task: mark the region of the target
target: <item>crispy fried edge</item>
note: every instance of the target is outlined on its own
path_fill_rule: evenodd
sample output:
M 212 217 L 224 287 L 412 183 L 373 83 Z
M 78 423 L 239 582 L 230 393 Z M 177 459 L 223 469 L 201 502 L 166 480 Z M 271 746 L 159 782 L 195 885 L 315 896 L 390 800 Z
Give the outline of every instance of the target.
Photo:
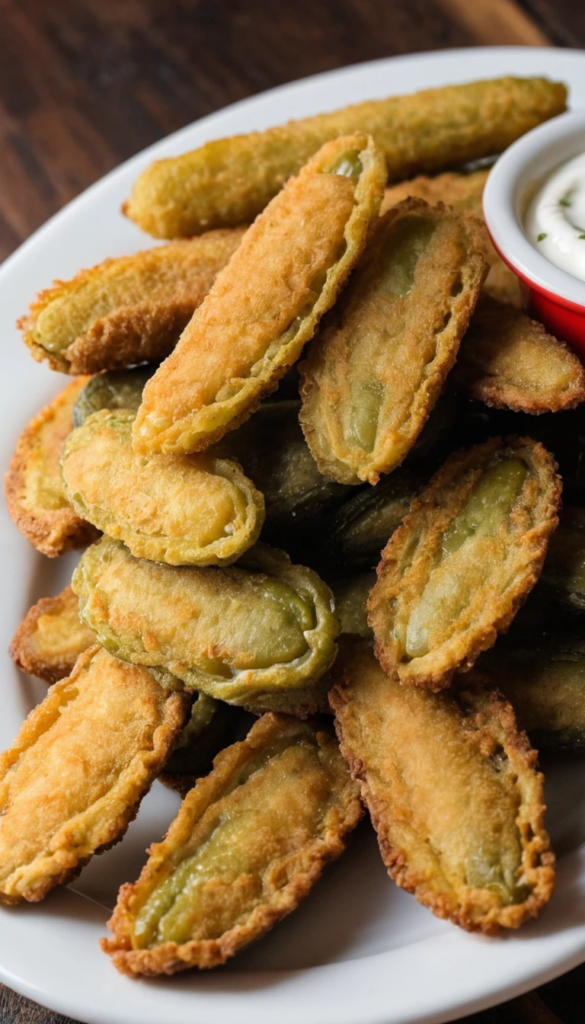
M 29 312 L 17 321 L 17 325 L 32 356 L 38 362 L 45 362 L 55 371 L 70 374 L 88 374 L 127 367 L 137 362 L 160 359 L 169 354 L 196 306 L 185 302 L 171 302 L 148 305 L 148 295 L 143 305 L 120 306 L 105 316 L 96 319 L 89 330 L 75 339 L 61 353 L 51 353 L 34 340 L 34 329 L 39 316 L 54 301 L 70 293 L 74 296 L 78 287 L 117 263 L 123 271 L 131 262 L 140 263 L 146 250 L 141 250 L 133 255 L 107 259 L 89 269 L 83 269 L 68 281 L 56 280 L 52 286 L 41 291 L 30 305 Z M 248 228 L 244 227 L 207 231 L 200 239 L 178 240 L 181 245 L 201 245 L 201 267 L 208 265 L 207 288 L 202 282 L 198 305 L 202 301 L 218 273 L 229 260 Z M 204 251 L 213 242 L 213 253 Z M 168 244 L 174 248 L 178 242 L 174 240 Z
M 471 320 L 468 331 L 463 339 L 453 377 L 456 387 L 470 397 L 494 408 L 504 408 L 536 415 L 546 412 L 555 412 L 574 408 L 585 400 L 585 368 L 566 343 L 548 333 L 542 324 L 528 317 L 523 311 L 500 302 L 492 297 L 483 297 Z M 494 348 L 514 346 L 516 339 L 507 337 L 507 330 L 514 332 L 522 327 L 532 335 L 532 339 L 544 349 L 551 348 L 559 350 L 573 363 L 574 380 L 564 392 L 553 392 L 551 388 L 523 387 L 494 375 L 485 374 L 473 361 L 473 347 L 479 337 L 479 341 L 491 340 Z M 471 358 L 465 359 L 468 351 Z
M 209 425 L 206 433 L 201 427 L 194 431 L 193 416 L 184 416 L 174 420 L 170 426 L 150 436 L 144 437 L 140 429 L 146 415 L 152 418 L 153 410 L 145 414 L 139 409 L 134 425 L 133 442 L 136 451 L 145 454 L 154 452 L 169 453 L 192 452 L 204 450 L 247 421 L 265 397 L 276 389 L 280 380 L 298 359 L 304 346 L 314 336 L 321 318 L 334 303 L 365 246 L 369 226 L 378 213 L 383 193 L 385 167 L 383 158 L 370 136 L 363 133 L 356 133 L 326 142 L 301 170 L 298 177 L 303 178 L 318 173 L 345 149 L 360 147 L 360 158 L 363 169 L 354 189 L 353 207 L 346 223 L 344 234 L 345 249 L 327 273 L 326 280 L 311 310 L 303 319 L 295 335 L 279 349 L 278 357 L 272 357 L 260 375 L 246 377 L 244 382 L 257 381 L 254 389 L 241 388 L 233 397 L 204 407 L 195 414 L 199 418 L 204 412 Z M 144 388 L 147 395 L 170 376 L 178 372 L 165 361 Z M 264 210 L 251 227 L 252 232 L 262 230 Z M 221 424 L 215 426 L 218 416 L 209 411 L 224 406 Z M 225 419 L 226 407 L 232 410 L 232 417 Z M 243 391 L 248 398 L 242 398 Z
M 72 548 L 78 548 L 94 540 L 98 535 L 94 527 L 79 517 L 70 507 L 54 510 L 40 510 L 33 512 L 23 504 L 28 461 L 34 452 L 38 437 L 45 426 L 49 424 L 59 408 L 70 403 L 72 412 L 74 403 L 89 378 L 79 377 L 68 385 L 30 421 L 20 436 L 10 462 L 5 481 L 5 495 L 9 515 L 16 527 L 37 550 L 49 557 L 57 557 Z
M 316 337 L 304 361 L 300 365 L 302 407 L 299 417 L 305 438 L 321 473 L 345 484 L 357 484 L 366 481 L 374 485 L 378 482 L 381 473 L 388 473 L 400 465 L 416 441 L 439 397 L 447 376 L 455 363 L 460 343 L 476 305 L 488 268 L 485 255 L 487 237 L 482 222 L 472 217 L 456 213 L 440 203 L 432 207 L 422 199 L 408 198 L 389 210 L 376 226 L 376 235 L 372 238 L 373 247 L 384 242 L 389 228 L 401 217 L 428 211 L 434 214 L 437 220 L 455 218 L 461 222 L 466 236 L 467 254 L 461 269 L 467 276 L 467 288 L 451 298 L 449 323 L 435 336 L 435 356 L 427 364 L 418 389 L 412 398 L 409 416 L 402 429 L 409 425 L 410 443 L 397 459 L 383 459 L 382 454 L 397 431 L 394 427 L 376 439 L 375 450 L 370 453 L 359 474 L 351 462 L 339 459 L 332 450 L 327 432 L 319 429 L 309 411 L 310 407 L 318 408 L 321 388 L 318 378 L 324 378 L 325 347 L 330 336 L 334 342 L 347 310 L 354 305 L 354 294 L 350 283 L 320 337 Z M 372 248 L 366 250 L 361 262 L 366 272 L 372 264 Z M 357 285 L 361 285 L 359 262 L 352 278 Z
M 61 464 L 64 492 L 74 511 L 98 530 L 122 541 L 134 556 L 176 566 L 226 566 L 236 561 L 258 540 L 265 518 L 264 496 L 244 472 L 239 462 L 234 458 L 211 457 L 201 469 L 201 475 L 221 480 L 244 500 L 245 506 L 241 524 L 237 529 L 232 521 L 232 532 L 198 546 L 188 535 L 188 517 L 182 517 L 185 524 L 182 535 L 173 537 L 163 533 L 161 527 L 154 532 L 140 527 L 131 513 L 117 515 L 106 503 L 107 480 L 103 482 L 100 504 L 88 504 L 84 492 L 84 473 L 78 469 L 74 484 L 69 483 L 67 461 L 70 455 L 84 450 L 86 473 L 92 463 L 91 454 L 102 428 L 114 435 L 119 448 L 111 444 L 110 476 L 114 474 L 111 468 L 122 449 L 126 449 L 132 460 L 133 466 L 145 461 L 136 456 L 131 446 L 131 428 L 135 415 L 129 410 L 109 410 L 104 408 L 94 413 L 66 439 L 61 458 Z M 183 456 L 183 466 L 195 471 L 197 457 Z M 156 467 L 149 459 L 149 465 L 153 471 L 149 483 L 155 491 L 157 484 Z M 130 488 L 131 478 L 129 470 L 127 482 Z
M 478 686 L 476 690 L 484 692 L 492 713 L 497 716 L 503 733 L 502 746 L 519 778 L 529 772 L 532 816 L 529 820 L 520 820 L 520 812 L 517 821 L 522 844 L 522 869 L 529 885 L 533 886 L 530 896 L 523 903 L 490 910 L 482 922 L 472 920 L 465 904 L 458 907 L 448 897 L 426 892 L 416 871 L 410 871 L 405 851 L 393 845 L 389 837 L 383 807 L 372 794 L 368 786 L 367 765 L 364 756 L 352 750 L 344 735 L 343 712 L 350 699 L 348 689 L 351 684 L 347 668 L 340 657 L 337 681 L 330 692 L 330 701 L 341 751 L 347 762 L 352 776 L 359 785 L 362 799 L 368 810 L 377 835 L 381 856 L 390 877 L 401 888 L 413 894 L 418 902 L 429 908 L 437 917 L 448 920 L 468 931 L 494 935 L 503 928 L 518 929 L 527 919 L 536 917 L 551 898 L 555 881 L 555 858 L 544 824 L 544 776 L 537 769 L 537 752 L 533 750 L 525 733 L 518 730 L 513 708 L 500 692 Z
M 554 458 L 540 443 L 528 438 L 506 438 L 496 437 L 450 457 L 414 501 L 402 524 L 392 535 L 383 551 L 377 570 L 377 581 L 367 602 L 368 620 L 376 635 L 375 654 L 388 675 L 397 674 L 403 684 L 420 686 L 436 692 L 450 685 L 454 672 L 464 673 L 471 668 L 480 654 L 494 644 L 499 633 L 507 631 L 519 609 L 536 583 L 541 573 L 550 537 L 558 524 L 558 512 L 561 500 L 562 482 L 556 471 L 558 467 Z M 532 527 L 522 541 L 523 546 L 531 546 L 531 559 L 525 570 L 523 580 L 510 589 L 500 613 L 491 624 L 467 639 L 464 644 L 458 635 L 447 642 L 448 648 L 437 657 L 433 651 L 404 665 L 396 662 L 395 645 L 381 643 L 376 634 L 376 625 L 383 610 L 379 605 L 384 601 L 387 582 L 386 574 L 397 561 L 409 541 L 409 533 L 420 514 L 430 514 L 437 503 L 437 495 L 468 468 L 472 469 L 489 462 L 492 455 L 504 446 L 512 450 L 528 448 L 533 471 L 543 492 L 542 522 Z M 414 666 L 424 658 L 428 667 Z
M 142 800 L 156 779 L 157 772 L 168 755 L 168 750 L 178 738 L 184 723 L 188 700 L 185 694 L 174 692 L 167 695 L 165 720 L 155 731 L 152 748 L 149 755 L 153 762 L 158 758 L 159 764 L 154 763 L 149 776 L 145 774 L 144 785 L 136 791 L 134 800 L 110 822 L 102 834 L 102 842 L 84 857 L 75 852 L 71 854 L 74 864 L 70 863 L 49 875 L 44 884 L 17 896 L 8 896 L 0 891 L 0 903 L 12 905 L 22 901 L 37 902 L 43 899 L 49 891 L 57 885 L 66 884 L 76 878 L 92 857 L 107 851 L 120 841 L 136 815 Z M 43 706 L 46 701 L 55 701 L 56 688 L 52 687 L 44 701 L 33 710 L 23 725 L 18 740 L 26 727 L 29 734 L 29 747 L 34 742 L 38 734 L 43 732 Z M 97 644 L 80 654 L 70 678 L 62 681 L 63 685 L 84 671 L 96 655 L 106 651 Z M 10 771 L 18 763 L 6 764 L 8 750 L 2 756 L 3 773 Z M 164 726 L 167 730 L 167 736 L 170 741 L 162 751 L 162 737 L 158 735 Z
M 56 659 L 52 661 L 38 656 L 35 652 L 35 646 L 29 642 L 35 633 L 38 620 L 41 616 L 58 614 L 64 605 L 71 603 L 78 607 L 78 601 L 70 585 L 54 597 L 42 598 L 30 608 L 18 627 L 9 647 L 9 655 L 20 670 L 52 684 L 71 674 L 74 667 L 74 662 Z M 80 620 L 80 627 L 92 635 L 94 634 L 87 625 Z M 95 637 L 88 642 L 88 647 L 95 643 Z
M 163 664 L 145 666 L 163 679 L 175 676 L 181 679 L 181 686 L 190 692 L 203 692 L 212 697 L 256 714 L 266 711 L 282 712 L 303 719 L 326 708 L 328 683 L 326 673 L 336 658 L 339 623 L 333 611 L 334 600 L 331 590 L 317 572 L 307 566 L 295 564 L 284 551 L 259 543 L 243 555 L 233 568 L 271 577 L 286 583 L 297 593 L 299 587 L 312 598 L 316 625 L 305 633 L 321 631 L 317 641 L 308 642 L 308 661 L 313 663 L 311 671 L 305 673 L 300 682 L 281 687 L 261 679 L 256 689 L 259 701 L 242 693 L 242 699 L 237 699 L 229 692 L 212 692 L 211 687 L 230 687 L 234 683 L 214 676 L 208 688 L 205 677 L 201 670 L 185 668 L 185 663 L 169 659 Z M 91 628 L 86 607 L 88 598 L 99 586 L 93 571 L 92 553 L 97 546 L 112 545 L 119 550 L 124 558 L 140 563 L 150 560 L 136 559 L 122 542 L 104 535 L 95 545 L 83 554 L 72 576 L 72 586 L 80 601 L 80 616 Z M 252 689 L 256 676 L 278 670 L 282 663 L 277 663 L 270 668 L 242 669 L 237 676 L 239 688 Z M 95 627 L 96 634 L 105 647 L 113 652 L 114 646 L 118 647 L 118 638 L 106 619 Z M 158 569 L 178 571 L 215 571 L 220 579 L 222 569 L 218 567 L 176 567 L 157 562 Z M 140 658 L 147 656 L 146 648 L 140 654 L 124 652 L 124 658 L 137 666 L 146 664 Z M 299 584 L 296 573 L 304 573 L 304 580 Z
M 101 948 L 110 955 L 117 969 L 126 976 L 169 974 L 195 966 L 201 969 L 208 969 L 224 963 L 241 949 L 260 937 L 297 907 L 308 894 L 327 863 L 339 857 L 345 848 L 344 837 L 357 825 L 364 812 L 356 789 L 348 778 L 345 800 L 345 818 L 340 821 L 337 810 L 331 809 L 337 819 L 334 823 L 329 823 L 324 836 L 315 841 L 312 847 L 302 851 L 303 862 L 292 881 L 273 895 L 272 905 L 257 906 L 245 924 L 235 925 L 218 939 L 194 940 L 181 944 L 167 942 L 151 949 L 133 950 L 131 946 L 132 899 L 138 886 L 148 884 L 165 858 L 166 847 L 171 845 L 179 828 L 181 811 L 171 826 L 163 842 L 149 847 L 149 859 L 136 883 L 126 883 L 121 887 L 115 909 L 108 925 L 114 934 L 113 938 L 100 940 Z M 207 807 L 223 795 L 223 788 L 247 757 L 254 754 L 278 735 L 282 720 L 281 716 L 270 713 L 265 715 L 252 727 L 246 739 L 227 748 L 214 759 L 212 772 L 198 782 L 188 795 L 189 809 L 194 806 L 192 817 L 201 816 Z M 316 739 L 319 746 L 335 740 L 321 730 L 316 730 Z

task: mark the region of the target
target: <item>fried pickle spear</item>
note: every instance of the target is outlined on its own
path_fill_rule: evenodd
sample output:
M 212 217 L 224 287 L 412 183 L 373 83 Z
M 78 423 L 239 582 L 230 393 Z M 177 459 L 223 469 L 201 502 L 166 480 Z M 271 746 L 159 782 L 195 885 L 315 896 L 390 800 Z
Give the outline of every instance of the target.
M 577 750 L 585 748 L 585 646 L 578 626 L 570 628 L 565 625 L 549 636 L 519 635 L 514 626 L 504 645 L 498 643 L 481 657 L 467 678 L 473 683 L 477 677 L 500 691 L 513 707 L 520 727 L 527 732 L 537 749 L 560 750 Z
M 451 456 L 416 499 L 404 521 L 389 540 L 377 570 L 378 580 L 368 600 L 368 618 L 376 638 L 376 654 L 389 676 L 397 673 L 402 683 L 438 690 L 449 685 L 455 670 L 467 671 L 481 652 L 492 646 L 499 632 L 505 631 L 540 575 L 550 536 L 556 526 L 561 487 L 553 457 L 539 444 L 529 439 L 495 439 Z
M 565 343 L 548 333 L 543 326 L 513 307 L 504 305 L 487 296 L 482 296 L 474 313 L 460 348 L 454 375 L 456 386 L 467 395 L 490 406 L 535 414 L 560 411 L 573 408 L 585 400 L 585 369 L 578 358 Z
M 87 382 L 87 378 L 79 378 L 71 383 L 34 417 L 20 436 L 10 463 L 5 482 L 6 503 L 10 517 L 19 530 L 36 549 L 49 557 L 59 556 L 69 549 L 82 546 L 95 538 L 96 530 L 74 512 L 65 494 L 62 481 L 59 462 L 64 443 L 72 428 L 72 412 L 75 401 Z
M 195 456 L 136 456 L 132 450 L 131 435 L 134 415 L 131 411 L 95 412 L 67 438 L 61 460 L 65 491 L 75 511 L 102 532 L 123 541 L 134 555 L 173 565 L 226 565 L 240 557 L 258 538 L 264 519 L 264 498 L 242 471 L 237 462 L 205 453 Z
M 95 633 L 80 619 L 78 599 L 69 585 L 57 597 L 43 598 L 32 606 L 19 626 L 12 640 L 9 650 L 10 657 L 21 670 L 42 679 L 51 684 L 71 674 L 78 657 L 96 642 Z
M 208 451 L 223 457 L 237 459 L 246 473 L 264 495 L 267 519 L 272 527 L 289 528 L 300 521 L 326 508 L 348 494 L 349 488 L 322 476 L 307 446 L 299 421 L 300 400 L 265 401 L 245 424 L 228 434 Z
M 209 232 L 203 238 L 176 242 L 115 259 L 108 259 L 89 270 L 83 270 L 68 282 L 59 281 L 41 293 L 31 305 L 29 314 L 18 321 L 24 340 L 35 360 L 48 362 L 52 369 L 71 374 L 90 373 L 127 367 L 144 361 L 157 361 L 168 355 L 193 313 L 210 289 L 217 275 L 238 247 L 245 231 L 242 227 L 238 230 Z
M 425 473 L 427 463 L 409 461 L 381 480 L 377 485 L 353 494 L 331 514 L 326 523 L 326 535 L 324 543 L 324 557 L 327 563 L 339 569 L 352 569 L 371 568 L 378 564 L 381 552 L 390 537 L 406 515 L 417 492 L 428 477 Z
M 386 189 L 381 209 L 381 214 L 386 213 L 388 209 L 409 197 L 419 198 L 433 205 L 441 202 L 451 207 L 458 213 L 467 214 L 483 220 L 482 196 L 489 172 L 487 168 L 467 173 L 448 172 L 432 177 L 421 175 L 409 181 L 400 182 Z M 520 309 L 522 308 L 522 297 L 519 280 L 503 261 L 489 240 L 486 238 L 486 258 L 490 268 L 482 290 L 497 300 Z
M 211 141 L 200 148 L 177 157 L 156 161 L 142 172 L 123 211 L 144 230 L 156 237 L 168 238 L 198 234 L 210 228 L 236 225 L 251 221 L 283 186 L 327 140 L 359 131 L 370 133 L 385 157 L 388 179 L 396 181 L 420 172 L 434 172 L 499 153 L 528 130 L 566 109 L 566 87 L 545 79 L 505 77 L 422 91 L 414 94 L 369 101 L 259 132 Z
M 302 404 L 301 423 L 309 446 L 322 473 L 348 485 L 366 481 L 376 484 L 381 473 L 388 473 L 400 464 L 415 442 L 439 396 L 476 303 L 486 271 L 483 244 L 484 231 L 476 220 L 460 217 L 442 206 L 430 207 L 422 200 L 406 199 L 382 218 L 344 293 L 300 367 Z
M 282 710 L 304 717 L 323 707 L 324 690 L 316 684 L 333 662 L 339 628 L 332 611 L 332 593 L 311 569 L 291 564 L 286 554 L 259 545 L 246 555 L 246 564 L 225 568 L 173 567 L 133 557 L 121 543 L 106 537 L 85 552 L 73 576 L 72 585 L 80 600 L 80 615 L 107 649 L 122 659 L 158 670 L 162 682 L 172 685 L 168 673 L 186 687 L 253 711 Z
M 329 727 L 317 719 L 304 723 L 283 716 L 267 714 L 254 725 L 246 739 L 217 755 L 211 774 L 198 782 L 186 797 L 164 840 L 150 848 L 150 857 L 136 883 L 123 885 L 109 926 L 115 936 L 101 943 L 119 971 L 130 976 L 169 974 L 191 967 L 206 969 L 220 965 L 251 942 L 259 938 L 300 904 L 319 878 L 325 865 L 342 854 L 348 836 L 363 815 L 356 785 L 352 781 Z
M 74 878 L 92 855 L 108 848 L 120 839 L 137 812 L 141 800 L 165 762 L 181 730 L 188 705 L 185 694 L 165 692 L 148 670 L 120 662 L 96 645 L 80 656 L 70 677 L 54 684 L 43 701 L 28 716 L 11 748 L 0 756 L 0 900 L 10 903 L 41 900 L 51 888 Z
M 378 215 L 384 180 L 384 161 L 368 136 L 360 133 L 327 143 L 270 204 L 246 233 L 244 240 L 187 326 L 176 348 L 147 385 L 134 427 L 134 445 L 139 452 L 189 452 L 204 449 L 252 415 L 263 394 L 274 390 L 278 381 L 298 358 L 305 343 L 313 336 L 321 316 L 330 308 L 364 246 L 369 222 Z
M 78 397 L 73 410 L 73 426 L 77 428 L 83 425 L 86 419 L 93 413 L 106 409 L 110 411 L 125 410 L 136 413 L 140 405 L 144 386 L 156 370 L 156 366 L 149 365 L 118 371 L 108 371 L 92 376 Z
M 383 672 L 366 641 L 345 645 L 339 669 L 342 677 L 330 694 L 341 749 L 359 786 L 377 833 L 382 858 L 392 879 L 440 918 L 448 919 L 468 930 L 492 934 L 503 928 L 516 928 L 539 913 L 550 898 L 554 884 L 554 858 L 544 826 L 543 777 L 536 769 L 536 756 L 523 733 L 518 732 L 512 707 L 497 692 L 479 687 L 462 689 L 448 694 L 431 694 L 404 687 Z

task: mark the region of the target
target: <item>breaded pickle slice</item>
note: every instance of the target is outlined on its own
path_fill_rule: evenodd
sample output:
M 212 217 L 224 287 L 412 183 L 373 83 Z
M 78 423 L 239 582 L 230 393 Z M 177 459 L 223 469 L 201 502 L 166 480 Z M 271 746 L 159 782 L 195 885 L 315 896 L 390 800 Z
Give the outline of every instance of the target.
M 486 271 L 483 244 L 484 229 L 475 220 L 460 217 L 442 206 L 430 207 L 421 200 L 408 199 L 388 212 L 377 224 L 375 233 L 350 282 L 300 368 L 302 405 L 301 423 L 310 448 L 322 473 L 346 484 L 377 483 L 381 473 L 388 473 L 400 464 L 416 440 L 440 394 L 472 314 Z
M 71 880 L 92 855 L 110 847 L 121 838 L 178 737 L 188 705 L 184 694 L 164 691 L 148 670 L 119 661 L 96 645 L 80 656 L 70 677 L 54 684 L 41 704 L 29 714 L 11 748 L 0 756 L 0 900 L 10 903 L 41 900 L 52 887 Z
M 400 180 L 417 173 L 437 171 L 500 153 L 522 134 L 565 109 L 566 86 L 542 78 L 505 78 L 473 82 L 357 104 L 336 111 L 296 121 L 264 131 L 211 141 L 200 148 L 177 157 L 157 161 L 142 172 L 123 211 L 144 230 L 158 238 L 196 235 L 209 228 L 246 223 L 254 218 L 300 167 L 329 139 L 359 131 L 369 132 L 384 155 L 389 180 Z
M 214 453 L 227 458 L 236 458 L 264 496 L 267 519 L 282 525 L 297 522 L 322 510 L 347 494 L 349 488 L 325 477 L 321 474 L 307 446 L 299 421 L 300 401 L 264 402 L 248 421 L 236 430 L 231 432 L 210 450 Z
M 341 749 L 359 786 L 377 833 L 382 858 L 392 879 L 438 916 L 469 930 L 492 934 L 503 928 L 516 928 L 539 913 L 550 898 L 554 884 L 554 858 L 544 826 L 543 777 L 536 769 L 536 756 L 523 733 L 519 733 L 511 705 L 495 691 L 479 687 L 460 689 L 448 694 L 432 694 L 401 686 L 397 678 L 389 678 L 378 664 L 366 640 L 345 646 L 338 665 L 341 678 L 330 694 Z
M 376 654 L 388 674 L 398 673 L 401 682 L 438 690 L 450 684 L 454 670 L 466 671 L 508 626 L 540 575 L 550 536 L 556 526 L 561 484 L 553 457 L 538 443 L 528 439 L 493 439 L 450 457 L 414 502 L 401 527 L 396 530 L 382 553 L 377 582 L 368 601 L 368 617 L 376 638 Z
M 454 375 L 457 387 L 469 396 L 490 406 L 535 414 L 560 411 L 573 408 L 585 400 L 585 369 L 578 358 L 565 343 L 548 333 L 542 325 L 511 306 L 504 305 L 487 296 L 482 296 L 461 345 Z
M 542 573 L 542 584 L 548 594 L 561 604 L 581 611 L 585 611 L 585 509 L 575 507 L 563 509 L 559 526 L 552 539 Z
M 343 853 L 347 837 L 363 815 L 356 785 L 351 779 L 329 726 L 319 719 L 302 723 L 284 716 L 271 714 L 263 716 L 252 728 L 245 740 L 228 748 L 215 759 L 213 771 L 190 791 L 163 841 L 150 847 L 148 860 L 137 882 L 122 886 L 110 925 L 114 937 L 101 943 L 119 971 L 130 976 L 169 974 L 191 967 L 206 969 L 218 966 L 262 935 L 297 907 L 321 875 L 325 865 Z
M 332 593 L 312 570 L 292 564 L 284 553 L 258 545 L 247 557 L 254 570 L 232 565 L 228 568 L 173 567 L 133 557 L 121 543 L 105 537 L 85 552 L 73 577 L 72 586 L 80 600 L 80 614 L 108 650 L 127 661 L 163 670 L 182 681 L 185 687 L 251 710 L 282 709 L 305 716 L 322 705 L 322 692 L 313 686 L 335 659 L 338 624 L 332 612 Z
M 210 232 L 202 238 L 176 242 L 115 259 L 108 259 L 89 270 L 83 270 L 68 282 L 59 281 L 41 293 L 31 305 L 29 314 L 18 321 L 25 341 L 36 361 L 47 361 L 52 369 L 71 374 L 90 373 L 127 367 L 137 363 L 162 359 L 171 351 L 181 332 L 211 287 L 217 275 L 238 247 L 246 229 Z
M 10 656 L 20 669 L 51 684 L 71 674 L 78 657 L 96 642 L 95 635 L 79 617 L 79 602 L 69 585 L 58 596 L 42 599 L 32 606 L 16 631 L 9 649 Z
M 214 699 L 202 693 L 196 696 L 188 719 L 183 729 L 178 743 L 165 765 L 159 780 L 172 789 L 184 795 L 192 788 L 197 778 L 211 770 L 213 760 L 216 755 L 235 740 L 239 726 L 252 717 L 240 709 Z
M 255 220 L 228 266 L 222 271 L 201 307 L 197 310 L 172 353 L 145 388 L 134 430 L 135 447 L 142 452 L 189 452 L 203 449 L 248 418 L 258 405 L 263 394 L 272 392 L 314 333 L 322 315 L 330 308 L 364 246 L 369 222 L 377 216 L 383 192 L 384 160 L 368 136 L 360 133 L 328 142 Z
M 264 498 L 235 462 L 205 453 L 195 456 L 138 456 L 132 450 L 133 412 L 103 410 L 94 414 L 70 435 L 64 447 L 61 463 L 66 493 L 77 513 L 109 536 L 122 540 L 134 555 L 174 565 L 222 565 L 234 561 L 257 540 L 264 519 Z
M 69 549 L 82 546 L 94 538 L 97 532 L 73 510 L 66 496 L 62 481 L 59 461 L 64 443 L 72 428 L 72 412 L 75 401 L 87 382 L 87 378 L 80 378 L 72 382 L 33 418 L 20 436 L 10 463 L 5 482 L 6 503 L 10 517 L 19 530 L 38 551 L 50 557 L 59 556 Z
M 497 688 L 512 705 L 521 728 L 527 731 L 537 749 L 564 750 L 577 750 L 585 747 L 585 642 L 579 635 L 578 627 L 571 630 L 565 627 L 560 632 L 543 638 L 530 634 L 520 638 L 514 628 L 514 644 L 510 634 L 505 646 L 497 644 L 482 656 L 469 676 L 472 681 L 477 676 Z
M 394 531 L 400 524 L 408 511 L 415 496 L 425 480 L 425 464 L 410 461 L 383 479 L 374 487 L 366 488 L 351 496 L 331 515 L 327 525 L 327 534 L 325 542 L 325 553 L 327 561 L 337 566 L 349 568 L 369 568 L 377 565 L 382 551 Z
M 106 409 L 111 411 L 120 410 L 128 410 L 136 413 L 141 403 L 144 386 L 156 370 L 156 366 L 143 366 L 119 371 L 109 371 L 93 376 L 82 390 L 74 406 L 73 413 L 73 427 L 80 427 L 91 414 Z
M 371 639 L 373 634 L 367 620 L 366 603 L 370 592 L 377 580 L 374 571 L 368 571 L 331 583 L 335 602 L 335 613 L 339 621 L 342 634 L 355 635 Z
M 489 172 L 486 168 L 466 173 L 447 172 L 433 177 L 420 175 L 411 180 L 398 183 L 386 189 L 381 209 L 382 214 L 392 207 L 410 196 L 422 199 L 432 205 L 442 202 L 453 208 L 456 212 L 470 215 L 483 220 L 482 196 Z M 483 288 L 485 292 L 501 302 L 521 309 L 523 304 L 519 280 L 503 261 L 489 240 L 486 239 L 486 257 L 489 269 Z

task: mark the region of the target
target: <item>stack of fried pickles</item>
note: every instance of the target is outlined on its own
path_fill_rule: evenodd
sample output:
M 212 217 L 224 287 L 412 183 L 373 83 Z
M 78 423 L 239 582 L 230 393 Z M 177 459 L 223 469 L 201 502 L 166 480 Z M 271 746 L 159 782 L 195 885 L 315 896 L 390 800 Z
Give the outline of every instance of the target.
M 157 777 L 182 793 L 182 805 L 166 836 L 151 847 L 141 876 L 122 887 L 103 947 L 120 971 L 132 977 L 218 966 L 295 909 L 368 811 L 389 876 L 441 918 L 487 934 L 521 925 L 547 905 L 554 886 L 554 857 L 544 823 L 543 779 L 531 741 L 544 748 L 575 749 L 585 744 L 585 649 L 576 639 L 585 601 L 584 370 L 571 350 L 523 312 L 518 282 L 490 246 L 480 205 L 490 160 L 525 132 L 565 109 L 566 89 L 543 79 L 502 78 L 373 101 L 249 135 L 215 141 L 182 156 L 157 162 L 141 173 L 123 212 L 164 244 L 105 262 L 41 293 L 19 323 L 33 358 L 75 378 L 21 433 L 6 479 L 7 503 L 14 524 L 48 558 L 83 547 L 70 587 L 30 608 L 10 646 L 16 665 L 51 685 L 0 762 L 0 900 L 39 900 L 121 837 Z

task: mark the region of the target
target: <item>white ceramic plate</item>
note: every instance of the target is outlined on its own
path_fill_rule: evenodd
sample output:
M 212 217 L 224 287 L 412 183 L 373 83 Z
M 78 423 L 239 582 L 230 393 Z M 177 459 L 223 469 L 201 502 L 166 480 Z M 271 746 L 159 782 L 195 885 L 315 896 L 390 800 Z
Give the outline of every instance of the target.
M 560 857 L 557 890 L 541 920 L 504 939 L 473 937 L 436 919 L 387 879 L 369 826 L 362 826 L 349 852 L 329 870 L 305 904 L 266 938 L 223 969 L 207 974 L 191 973 L 166 980 L 134 982 L 119 976 L 97 946 L 120 882 L 136 878 L 149 842 L 160 837 L 175 813 L 179 800 L 156 783 L 122 844 L 92 862 L 72 887 L 55 892 L 41 904 L 0 910 L 0 978 L 12 988 L 46 1006 L 89 1024 L 234 1024 L 406 1024 L 411 1021 L 438 1024 L 507 999 L 548 980 L 585 959 L 585 765 L 574 760 L 547 771 L 550 831 Z M 109 256 L 128 253 L 153 244 L 117 212 L 138 172 L 156 157 L 178 154 L 215 137 L 256 129 L 366 99 L 483 77 L 545 74 L 568 82 L 573 107 L 585 106 L 585 52 L 520 48 L 485 48 L 388 59 L 322 75 L 244 101 L 186 128 L 134 158 L 83 194 L 27 241 L 0 271 L 0 319 L 4 355 L 0 386 L 0 465 L 6 469 L 17 435 L 31 416 L 66 382 L 29 357 L 13 325 L 37 290 Z M 0 508 L 0 648 L 4 678 L 0 698 L 0 744 L 9 745 L 23 717 L 47 690 L 43 685 L 20 675 L 4 653 L 16 626 L 33 601 L 58 591 L 68 581 L 75 557 L 50 562 L 33 551 Z

